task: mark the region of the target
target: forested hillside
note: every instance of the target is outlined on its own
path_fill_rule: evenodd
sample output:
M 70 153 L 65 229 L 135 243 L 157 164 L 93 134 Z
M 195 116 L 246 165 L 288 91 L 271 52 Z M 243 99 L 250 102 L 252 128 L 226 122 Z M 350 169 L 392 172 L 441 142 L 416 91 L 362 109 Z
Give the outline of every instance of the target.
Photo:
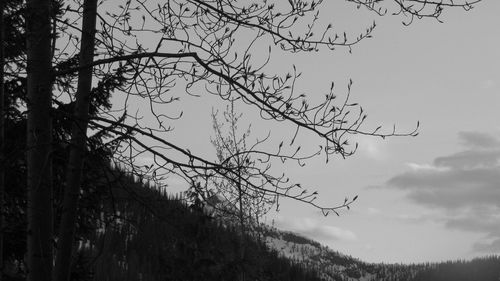
M 289 232 L 283 232 L 267 227 L 257 227 L 258 234 L 245 237 L 245 256 L 241 258 L 239 232 L 237 225 L 224 224 L 204 214 L 202 205 L 188 205 L 180 198 L 174 198 L 111 164 L 108 150 L 100 149 L 98 137 L 90 140 L 86 164 L 77 225 L 77 252 L 71 275 L 72 280 L 237 280 L 243 276 L 247 280 L 347 280 L 414 281 L 497 281 L 500 276 L 500 261 L 498 257 L 488 257 L 467 262 L 461 261 L 436 264 L 403 265 L 369 264 L 331 250 L 314 241 Z M 7 181 L 5 199 L 5 250 L 6 263 L 4 275 L 9 280 L 24 280 L 26 273 L 24 262 L 26 247 L 24 234 L 26 225 L 25 211 L 26 205 L 25 183 L 26 163 L 23 152 L 26 121 L 16 106 L 9 106 L 6 128 L 9 138 L 6 146 L 8 150 Z M 56 186 L 60 186 L 68 152 L 66 140 L 69 123 L 61 116 L 54 121 L 55 133 L 54 138 L 61 139 L 61 145 L 54 148 L 55 160 L 54 170 Z M 24 80 L 7 85 L 14 99 L 8 103 L 15 105 L 22 91 Z M 56 214 L 60 213 L 61 191 L 56 189 L 54 200 Z M 61 107 L 56 109 L 55 114 L 65 109 Z
M 0 2 L 1 17 L 0 32 L 0 211 L 0 280 L 58 281 L 79 280 L 119 281 L 194 280 L 385 280 L 463 280 L 486 281 L 498 279 L 498 257 L 466 262 L 414 266 L 369 264 L 335 252 L 319 244 L 291 233 L 267 232 L 255 222 L 273 207 L 279 208 L 279 199 L 290 199 L 328 215 L 351 207 L 358 195 L 319 204 L 317 187 L 309 187 L 288 176 L 289 167 L 302 167 L 312 159 L 348 158 L 358 150 L 354 135 L 384 138 L 417 135 L 420 122 L 404 131 L 365 126 L 368 115 L 357 101 L 351 100 L 352 79 L 342 88 L 329 81 L 313 90 L 293 61 L 283 64 L 285 58 L 296 53 L 311 54 L 342 49 L 351 54 L 354 46 L 371 37 L 377 24 L 369 22 L 353 33 L 338 29 L 318 14 L 332 1 L 228 1 L 224 0 L 198 1 L 9 0 Z M 233 132 L 226 135 L 216 117 L 213 126 L 219 135 L 213 140 L 196 121 L 205 118 L 189 98 L 198 98 L 197 105 L 236 103 L 273 128 L 278 138 L 263 135 L 250 142 L 250 129 L 239 139 L 236 128 L 240 114 L 223 115 Z M 438 18 L 444 9 L 471 9 L 473 5 L 465 0 L 426 1 L 422 0 L 397 0 L 400 14 L 408 25 L 415 18 Z M 206 203 L 222 194 L 231 199 L 222 212 L 232 211 L 240 225 L 206 213 Z M 172 177 L 180 178 L 196 196 L 187 200 L 167 194 L 164 187 Z M 387 1 L 350 0 L 356 7 L 383 16 Z M 189 144 L 188 138 L 214 145 L 216 157 L 205 155 L 209 148 Z M 187 111 L 198 111 L 185 121 L 179 121 Z
M 115 220 L 101 226 L 89 242 L 90 247 L 81 247 L 83 256 L 96 257 L 92 267 L 95 280 L 239 280 L 243 275 L 245 280 L 320 280 L 315 273 L 300 265 L 279 256 L 278 252 L 269 250 L 264 243 L 249 236 L 245 237 L 245 255 L 240 259 L 239 231 L 231 226 L 222 226 L 216 221 L 205 215 L 203 211 L 195 206 L 187 207 L 183 200 L 171 198 L 163 192 L 135 183 L 130 187 L 133 178 L 127 177 L 128 192 L 121 189 L 114 193 L 113 207 L 117 216 Z
M 229 225 L 223 226 L 204 213 L 202 206 L 196 205 L 188 206 L 184 200 L 172 197 L 111 164 L 106 151 L 95 147 L 88 152 L 84 176 L 84 186 L 78 216 L 75 261 L 72 267 L 71 280 L 236 280 L 242 276 L 247 280 L 319 280 L 314 272 L 279 255 L 277 251 L 269 250 L 264 242 L 245 236 L 245 256 L 240 258 L 240 242 L 238 230 Z M 26 271 L 24 256 L 26 252 L 25 229 L 26 187 L 25 183 L 26 163 L 23 152 L 26 121 L 14 106 L 10 108 L 6 130 L 10 137 L 7 146 L 10 152 L 7 173 L 7 189 L 5 195 L 5 264 L 4 276 L 9 280 L 26 280 Z M 62 178 L 68 151 L 68 147 L 63 145 L 54 149 L 55 156 L 54 175 L 58 183 Z M 63 118 L 55 120 L 56 138 L 64 139 L 68 124 Z M 60 214 L 61 192 L 57 189 L 54 198 L 55 214 Z M 23 89 L 15 85 L 8 85 L 13 92 Z
M 402 265 L 369 264 L 331 250 L 314 241 L 289 232 L 280 232 L 268 227 L 257 228 L 263 241 L 258 240 L 259 235 L 245 238 L 245 256 L 241 260 L 239 232 L 236 225 L 227 224 L 223 226 L 216 220 L 204 214 L 202 206 L 196 205 L 188 207 L 186 203 L 142 182 L 136 177 L 110 164 L 110 151 L 102 148 L 100 138 L 94 137 L 89 141 L 80 206 L 78 215 L 77 236 L 78 251 L 72 269 L 71 280 L 236 280 L 244 275 L 245 280 L 320 280 L 317 276 L 325 280 L 436 281 L 497 281 L 500 276 L 500 261 L 498 257 L 490 257 L 467 262 L 461 261 L 436 264 Z M 25 234 L 26 224 L 26 187 L 25 183 L 26 163 L 23 151 L 26 129 L 26 121 L 16 105 L 22 100 L 25 80 L 21 79 L 6 85 L 10 95 L 6 132 L 9 136 L 6 146 L 8 153 L 5 201 L 5 239 L 4 248 L 5 264 L 4 276 L 9 280 L 24 280 L 26 275 L 24 256 L 26 252 Z M 61 106 L 54 110 L 55 139 L 59 140 L 60 145 L 54 147 L 54 164 L 55 186 L 61 186 L 68 152 L 67 140 L 69 127 L 69 121 L 63 117 L 65 108 Z M 56 214 L 60 214 L 62 196 L 61 189 L 55 189 L 54 202 Z M 60 220 L 58 215 L 55 224 Z
M 426 264 L 423 270 L 418 273 L 411 281 L 424 281 L 428 280 L 439 281 L 465 281 L 474 280 L 495 281 L 500 280 L 500 258 L 497 256 L 492 256 L 488 257 L 479 258 L 469 261 L 451 261 L 442 263 Z
M 479 258 L 468 261 L 462 260 L 437 263 L 401 264 L 367 263 L 345 254 L 340 253 L 312 240 L 291 232 L 283 231 L 267 226 L 262 226 L 263 231 L 267 244 L 278 251 L 281 255 L 318 272 L 322 280 L 337 281 L 456 281 L 496 281 L 500 279 L 500 257 L 494 256 Z

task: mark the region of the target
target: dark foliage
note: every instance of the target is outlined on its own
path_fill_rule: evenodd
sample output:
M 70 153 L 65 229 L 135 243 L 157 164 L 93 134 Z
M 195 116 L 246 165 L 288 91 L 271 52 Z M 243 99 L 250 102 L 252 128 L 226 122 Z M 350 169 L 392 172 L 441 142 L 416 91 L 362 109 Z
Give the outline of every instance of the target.
M 489 257 L 478 258 L 468 261 L 461 260 L 457 261 L 450 261 L 438 263 L 412 264 L 408 265 L 400 264 L 367 264 L 359 261 L 352 264 L 356 265 L 347 272 L 350 278 L 363 275 L 367 273 L 371 275 L 370 281 L 496 281 L 500 279 L 500 257 L 496 256 Z
M 222 227 L 199 211 L 193 209 L 157 190 L 152 189 L 132 176 L 118 170 L 109 164 L 116 141 L 109 141 L 105 146 L 103 141 L 109 137 L 111 127 L 94 129 L 93 135 L 88 139 L 83 182 L 78 213 L 75 243 L 78 249 L 73 262 L 71 280 L 234 280 L 243 271 L 249 280 L 315 280 L 314 274 L 268 250 L 263 243 L 247 240 L 252 249 L 246 255 L 243 262 L 239 260 L 237 231 L 229 227 Z M 6 161 L 2 163 L 6 173 L 4 243 L 5 266 L 2 276 L 8 280 L 23 280 L 26 276 L 25 256 L 26 250 L 26 118 L 24 111 L 26 104 L 26 77 L 18 71 L 25 69 L 24 3 L 20 1 L 8 1 L 6 15 L 6 59 L 8 68 L 5 80 L 6 104 Z M 64 103 L 55 98 L 52 111 L 53 123 L 53 166 L 55 225 L 59 224 L 69 148 L 70 133 L 72 122 L 73 102 Z M 101 76 L 92 92 L 90 113 L 93 117 L 100 110 L 110 109 L 110 94 L 124 83 L 123 69 L 118 68 L 114 71 Z M 73 74 L 57 76 L 54 87 L 73 94 L 72 84 Z M 68 59 L 56 62 L 56 70 L 77 66 L 77 55 Z M 55 0 L 54 10 L 60 11 L 60 4 Z
M 443 263 L 431 264 L 427 265 L 425 269 L 417 273 L 415 277 L 409 280 L 412 281 L 473 281 L 479 280 L 484 281 L 498 281 L 500 278 L 500 257 L 496 256 L 492 256 L 490 257 L 478 258 L 471 261 L 451 261 Z
M 320 280 L 315 273 L 282 257 L 276 251 L 271 251 L 262 243 L 249 236 L 245 237 L 247 248 L 243 262 L 239 257 L 239 230 L 232 226 L 224 226 L 198 210 L 188 207 L 180 198 L 172 198 L 160 190 L 145 186 L 131 175 L 115 171 L 112 176 L 119 179 L 112 189 L 113 201 L 106 202 L 108 214 L 114 213 L 114 219 L 102 225 L 91 240 L 79 249 L 87 256 L 95 258 L 92 267 L 95 280 L 237 280 L 243 271 L 246 280 Z
M 222 226 L 198 210 L 188 207 L 179 199 L 171 198 L 164 193 L 140 182 L 133 176 L 111 167 L 102 155 L 88 154 L 85 172 L 85 180 L 78 217 L 77 234 L 76 242 L 79 249 L 72 269 L 72 280 L 155 280 L 236 280 L 241 272 L 245 272 L 246 280 L 319 280 L 314 273 L 279 256 L 277 252 L 269 251 L 264 244 L 246 236 L 248 248 L 243 263 L 238 258 L 238 230 Z M 25 211 L 26 202 L 25 193 L 25 177 L 26 167 L 23 153 L 25 130 L 25 121 L 20 119 L 16 122 L 9 120 L 7 129 L 10 138 L 7 146 L 18 153 L 12 155 L 7 172 L 6 208 L 5 253 L 7 264 L 6 276 L 13 280 L 20 280 L 24 278 L 25 230 L 26 226 Z M 56 150 L 55 180 L 60 187 L 67 149 L 60 147 Z M 55 190 L 55 206 L 58 211 L 61 190 Z

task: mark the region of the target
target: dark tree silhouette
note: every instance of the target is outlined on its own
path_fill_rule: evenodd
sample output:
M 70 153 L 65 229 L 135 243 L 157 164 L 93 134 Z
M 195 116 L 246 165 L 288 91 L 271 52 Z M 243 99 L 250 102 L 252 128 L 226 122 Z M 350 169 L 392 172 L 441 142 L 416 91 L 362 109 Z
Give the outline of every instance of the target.
M 213 95 L 223 100 L 239 99 L 239 103 L 259 111 L 262 118 L 296 126 L 292 136 L 273 150 L 251 150 L 239 152 L 265 164 L 276 160 L 301 162 L 317 155 L 348 157 L 355 152 L 355 146 L 349 146 L 348 137 L 356 133 L 380 137 L 416 135 L 416 131 L 402 132 L 366 129 L 362 126 L 367 116 L 361 107 L 349 101 L 351 82 L 343 99 L 337 99 L 333 86 L 325 93 L 323 102 L 311 105 L 304 95 L 297 95 L 296 81 L 301 77 L 296 69 L 277 74 L 266 71 L 266 64 L 273 59 L 272 52 L 308 52 L 351 47 L 369 37 L 376 25 L 369 26 L 360 35 L 352 37 L 334 30 L 331 25 L 319 26 L 319 10 L 326 2 L 293 0 L 282 2 L 253 1 L 242 3 L 227 0 L 147 1 L 103 2 L 95 14 L 97 28 L 92 60 L 79 43 L 91 30 L 80 24 L 89 1 L 37 0 L 29 0 L 25 10 L 26 68 L 13 70 L 10 75 L 27 77 L 27 187 L 28 199 L 27 264 L 30 280 L 50 280 L 53 256 L 52 171 L 53 153 L 52 104 L 75 109 L 67 117 L 76 123 L 72 135 L 72 147 L 82 152 L 81 136 L 88 136 L 87 124 L 93 133 L 109 136 L 111 140 L 103 145 L 115 151 L 115 161 L 122 163 L 141 178 L 148 177 L 159 181 L 172 174 L 180 176 L 193 185 L 202 184 L 212 177 L 224 177 L 230 181 L 237 181 L 254 191 L 271 196 L 289 198 L 314 206 L 327 214 L 350 205 L 353 200 L 327 206 L 318 205 L 314 199 L 316 194 L 308 192 L 299 184 L 290 182 L 285 175 L 272 173 L 269 169 L 255 170 L 253 178 L 242 177 L 239 171 L 253 168 L 244 163 L 234 166 L 221 165 L 237 156 L 230 155 L 223 161 L 207 159 L 169 140 L 175 120 L 182 116 L 169 112 L 179 99 L 178 93 L 190 95 Z M 444 9 L 454 7 L 470 9 L 472 4 L 464 1 L 378 0 L 351 0 L 356 4 L 382 15 L 388 2 L 397 4 L 396 14 L 401 14 L 410 24 L 414 18 L 430 17 L 438 19 Z M 98 84 L 95 88 L 116 89 L 116 95 L 124 101 L 122 108 L 116 103 L 113 112 L 97 107 L 89 111 L 90 105 L 106 101 L 109 96 L 98 90 L 91 92 L 89 97 L 79 85 L 84 85 L 81 80 L 90 69 Z M 315 135 L 322 144 L 314 154 L 303 154 L 295 140 L 303 130 Z M 68 165 L 74 176 L 67 176 L 66 192 L 74 197 L 80 187 L 77 178 L 83 165 L 77 161 Z M 67 221 L 73 222 L 78 201 L 71 199 L 63 211 L 68 215 Z M 148 106 L 133 114 L 125 110 L 134 102 L 145 102 Z M 153 158 L 152 164 L 137 163 L 137 157 L 143 155 Z M 154 117 L 155 123 L 144 123 L 140 117 L 148 114 Z M 254 55 L 255 48 L 262 50 L 264 44 L 268 55 Z
M 5 127 L 5 96 L 4 75 L 5 57 L 4 53 L 5 49 L 4 47 L 5 43 L 5 29 L 4 25 L 5 23 L 4 18 L 5 2 L 1 0 L 0 7 L 0 76 L 0 281 L 3 280 L 4 256 L 3 254 L 4 250 L 4 215 L 5 181 L 5 169 L 4 165 L 5 163 Z
M 39 1 L 31 0 L 27 2 L 26 17 L 27 97 L 27 190 L 27 220 L 28 224 L 27 235 L 27 248 L 28 280 L 50 281 L 52 273 L 53 246 L 52 175 L 52 155 L 51 151 L 52 139 L 52 119 L 50 114 L 52 94 L 52 82 L 51 19 L 52 9 L 50 1 Z
M 92 68 L 81 68 L 78 74 L 77 91 L 75 97 L 75 103 L 74 116 L 75 120 L 72 124 L 70 150 L 62 210 L 62 217 L 60 222 L 54 276 L 54 281 L 65 281 L 70 279 L 71 257 L 75 234 L 77 214 L 78 197 L 80 193 L 80 188 L 82 184 L 83 165 L 86 147 L 86 140 L 91 96 L 92 80 Z M 95 42 L 96 23 L 97 13 L 97 0 L 85 0 L 83 6 L 83 11 L 81 45 L 79 55 L 79 65 L 87 65 L 93 62 Z

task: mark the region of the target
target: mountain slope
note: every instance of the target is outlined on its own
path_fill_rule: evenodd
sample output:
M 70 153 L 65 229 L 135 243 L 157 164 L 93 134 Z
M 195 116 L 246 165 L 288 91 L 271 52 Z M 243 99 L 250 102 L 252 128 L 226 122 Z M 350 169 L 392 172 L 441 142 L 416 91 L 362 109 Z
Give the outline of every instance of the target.
M 110 207 L 104 211 L 113 219 L 102 223 L 95 235 L 85 242 L 79 251 L 83 257 L 93 260 L 91 269 L 93 273 L 91 280 L 177 280 L 187 281 L 208 280 L 227 281 L 240 280 L 274 280 L 320 281 L 315 272 L 311 269 L 282 257 L 275 251 L 271 250 L 262 242 L 249 236 L 243 237 L 245 251 L 241 251 L 241 237 L 237 228 L 222 224 L 209 216 L 195 206 L 190 207 L 181 199 L 173 198 L 162 191 L 134 182 L 133 177 L 124 177 L 122 186 L 113 186 L 113 202 L 106 202 Z
M 365 268 L 365 263 L 351 257 L 332 250 L 315 241 L 301 236 L 292 232 L 285 231 L 281 231 L 275 228 L 267 227 L 263 227 L 263 232 L 266 239 L 266 244 L 271 248 L 275 249 L 282 255 L 296 262 L 304 265 L 320 272 L 320 277 L 324 280 L 371 280 L 376 276 Z
M 296 263 L 301 264 L 318 272 L 320 277 L 324 280 L 347 281 L 496 281 L 500 280 L 500 257 L 494 256 L 480 258 L 469 261 L 451 261 L 439 263 L 413 264 L 409 265 L 397 264 L 366 263 L 350 256 L 339 253 L 313 240 L 304 237 L 292 232 L 282 231 L 272 227 L 263 225 L 260 229 L 264 236 L 267 246 L 278 251 L 281 255 L 290 259 Z

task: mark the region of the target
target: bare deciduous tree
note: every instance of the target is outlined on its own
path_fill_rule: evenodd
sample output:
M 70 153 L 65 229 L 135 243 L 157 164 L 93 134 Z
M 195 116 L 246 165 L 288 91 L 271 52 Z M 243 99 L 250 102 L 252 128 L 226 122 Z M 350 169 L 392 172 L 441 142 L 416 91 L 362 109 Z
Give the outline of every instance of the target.
M 276 197 L 252 188 L 243 183 L 243 179 L 250 181 L 252 177 L 259 178 L 259 171 L 270 169 L 270 164 L 259 165 L 251 156 L 252 152 L 258 150 L 260 145 L 264 143 L 267 138 L 257 141 L 253 144 L 249 143 L 250 132 L 250 125 L 242 134 L 239 128 L 239 120 L 244 115 L 237 112 L 235 106 L 235 101 L 231 100 L 226 109 L 222 114 L 222 120 L 219 120 L 218 112 L 212 112 L 212 119 L 215 136 L 211 141 L 215 148 L 218 162 L 229 169 L 236 167 L 236 178 L 230 178 L 217 175 L 205 180 L 205 190 L 201 190 L 202 194 L 213 194 L 212 198 L 207 198 L 207 205 L 214 210 L 213 215 L 220 220 L 239 224 L 239 243 L 240 267 L 244 268 L 246 245 L 245 241 L 246 237 L 259 227 L 259 218 L 264 215 L 275 202 Z M 245 280 L 244 270 L 240 271 L 240 280 Z M 199 193 L 195 190 L 195 194 Z
M 52 99 L 62 103 L 75 101 L 75 88 L 77 108 L 82 108 L 100 98 L 99 91 L 92 91 L 89 99 L 79 85 L 88 84 L 78 80 L 89 75 L 77 76 L 73 74 L 91 71 L 98 87 L 113 87 L 125 106 L 120 108 L 117 103 L 113 112 L 105 110 L 90 113 L 88 125 L 92 133 L 107 134 L 113 138 L 106 144 L 116 150 L 116 159 L 141 176 L 157 179 L 174 174 L 195 185 L 215 177 L 223 178 L 254 192 L 277 198 L 290 198 L 319 208 L 325 214 L 350 205 L 352 200 L 329 206 L 316 204 L 314 192 L 310 193 L 281 174 L 275 174 L 269 169 L 255 169 L 248 163 L 233 160 L 244 155 L 252 155 L 252 159 L 266 163 L 288 159 L 301 165 L 304 160 L 316 155 L 349 157 L 356 149 L 348 144 L 348 136 L 361 134 L 379 137 L 416 135 L 416 131 L 402 133 L 363 128 L 366 115 L 361 107 L 349 101 L 351 82 L 343 99 L 337 98 L 334 86 L 325 91 L 323 100 L 315 104 L 299 93 L 296 84 L 301 75 L 295 68 L 274 73 L 266 67 L 276 52 L 309 52 L 340 48 L 351 49 L 354 45 L 371 36 L 375 24 L 353 37 L 335 31 L 332 25 L 321 26 L 319 10 L 327 2 L 294 0 L 286 2 L 211 0 L 163 1 L 129 0 L 124 2 L 104 1 L 96 13 L 98 24 L 92 60 L 79 44 L 89 30 L 79 24 L 83 14 L 81 1 L 28 0 L 26 16 L 27 63 L 28 163 L 28 267 L 30 280 L 47 280 L 51 278 L 53 237 L 52 233 L 51 118 Z M 214 96 L 224 100 L 235 100 L 259 112 L 262 118 L 293 125 L 295 129 L 289 140 L 268 151 L 247 149 L 228 156 L 222 161 L 205 158 L 171 141 L 172 124 L 183 115 L 174 109 L 182 94 Z M 477 2 L 456 1 L 386 0 L 350 0 L 383 16 L 387 3 L 396 3 L 395 14 L 401 14 L 410 24 L 414 18 L 430 17 L 438 19 L 444 9 L 454 7 L 469 9 Z M 73 119 L 76 123 L 72 143 L 81 152 L 81 136 L 87 136 L 85 110 L 76 109 Z M 295 140 L 302 130 L 314 135 L 321 144 L 315 153 L 303 154 Z M 81 172 L 75 171 L 68 179 L 67 187 L 80 188 L 77 180 L 70 184 Z M 132 114 L 127 110 L 134 102 L 147 104 L 140 111 Z M 138 163 L 136 159 L 144 155 L 153 159 L 151 164 Z M 76 209 L 77 200 L 69 200 L 65 210 Z M 78 170 L 81 165 L 76 161 L 68 166 Z M 252 170 L 252 177 L 246 177 L 241 171 Z M 64 13 L 58 16 L 54 15 L 57 8 Z M 148 115 L 154 122 L 141 118 Z M 112 86 L 102 81 L 114 81 Z M 75 222 L 74 218 L 68 217 L 68 222 Z M 74 196 L 77 192 L 68 190 Z M 231 162 L 237 165 L 224 165 Z
M 251 158 L 252 152 L 257 151 L 267 138 L 257 140 L 253 143 L 249 140 L 251 133 L 250 126 L 245 130 L 242 131 L 239 127 L 239 121 L 244 115 L 236 111 L 235 101 L 231 100 L 225 111 L 223 111 L 221 121 L 218 112 L 212 112 L 212 119 L 215 136 L 210 140 L 215 148 L 218 162 L 229 169 L 234 167 L 238 167 L 236 178 L 229 180 L 225 177 L 217 176 L 208 179 L 207 183 L 210 193 L 214 194 L 219 197 L 222 204 L 213 207 L 222 207 L 220 211 L 222 217 L 227 217 L 234 221 L 238 221 L 240 225 L 242 234 L 245 232 L 245 225 L 251 226 L 254 223 L 258 223 L 260 217 L 264 215 L 274 203 L 276 198 L 258 190 L 252 189 L 242 183 L 241 179 L 244 178 L 248 181 L 254 176 L 256 171 L 265 170 L 270 164 L 261 165 L 255 160 Z

